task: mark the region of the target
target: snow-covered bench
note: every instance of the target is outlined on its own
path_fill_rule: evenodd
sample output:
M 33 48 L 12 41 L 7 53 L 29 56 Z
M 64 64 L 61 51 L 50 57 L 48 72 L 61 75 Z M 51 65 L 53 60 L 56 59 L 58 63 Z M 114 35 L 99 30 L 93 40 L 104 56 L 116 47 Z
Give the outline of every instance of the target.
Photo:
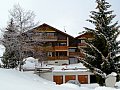
M 116 79 L 117 74 L 114 72 L 110 73 L 112 74 L 107 75 L 105 81 L 106 87 L 115 87 Z

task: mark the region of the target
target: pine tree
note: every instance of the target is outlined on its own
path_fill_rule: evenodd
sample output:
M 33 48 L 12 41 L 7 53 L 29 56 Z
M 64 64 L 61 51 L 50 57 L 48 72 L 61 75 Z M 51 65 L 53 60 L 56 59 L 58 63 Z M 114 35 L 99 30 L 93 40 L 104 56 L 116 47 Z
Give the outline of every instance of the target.
M 105 76 L 113 72 L 119 73 L 120 71 L 118 67 L 119 65 L 119 58 L 120 56 L 116 54 L 119 52 L 119 42 L 117 41 L 116 40 L 120 32 L 119 29 L 118 22 L 112 23 L 112 21 L 115 17 L 117 15 L 112 15 L 113 11 L 109 11 L 108 9 L 112 6 L 105 0 L 96 0 L 97 5 L 96 9 L 98 10 L 94 11 L 91 11 L 90 19 L 86 20 L 95 25 L 95 29 L 91 29 L 86 27 L 85 26 L 86 32 L 90 32 L 94 34 L 95 36 L 95 38 L 93 42 L 87 42 L 86 44 L 88 45 L 89 49 L 89 50 L 85 52 L 86 57 L 85 60 L 81 60 L 82 63 L 97 75 L 98 75 L 101 81 L 99 82 L 98 83 L 102 85 L 104 84 Z
M 17 51 L 18 53 L 17 49 L 17 45 L 16 45 L 18 42 L 17 37 L 18 33 L 17 35 L 17 30 L 14 24 L 13 19 L 10 19 L 10 23 L 9 21 L 7 28 L 5 30 L 3 37 L 2 43 L 5 47 L 5 54 L 4 52 L 2 61 L 4 65 L 5 68 L 15 68 L 17 65 L 17 59 L 18 61 L 17 54 L 18 56 Z

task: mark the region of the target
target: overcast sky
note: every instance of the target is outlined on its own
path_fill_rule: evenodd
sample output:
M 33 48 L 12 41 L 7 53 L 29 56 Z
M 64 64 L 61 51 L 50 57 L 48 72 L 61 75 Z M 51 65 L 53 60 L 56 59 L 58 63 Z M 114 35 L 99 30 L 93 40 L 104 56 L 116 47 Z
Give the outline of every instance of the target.
M 14 5 L 19 3 L 21 7 L 27 10 L 31 10 L 34 11 L 35 15 L 36 15 L 36 19 L 35 20 L 40 22 L 40 24 L 46 23 L 64 32 L 64 27 L 66 31 L 66 32 L 71 35 L 75 37 L 79 35 L 78 33 L 84 30 L 83 26 L 84 27 L 92 27 L 92 24 L 86 21 L 85 20 L 89 18 L 90 12 L 91 11 L 95 10 L 96 5 L 95 0 L 1 0 L 0 7 L 0 28 L 2 28 L 6 27 L 6 26 L 8 19 L 9 14 L 9 10 L 13 8 L 13 4 Z M 114 10 L 114 14 L 116 14 L 117 15 L 115 19 L 113 20 L 118 21 L 120 20 L 120 0 L 106 0 L 112 5 L 111 10 Z

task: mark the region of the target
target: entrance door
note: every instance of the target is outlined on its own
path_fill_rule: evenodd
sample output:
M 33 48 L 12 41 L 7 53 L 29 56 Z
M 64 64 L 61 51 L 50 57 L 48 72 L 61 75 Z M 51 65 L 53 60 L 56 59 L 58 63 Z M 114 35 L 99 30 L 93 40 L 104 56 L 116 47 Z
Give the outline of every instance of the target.
M 88 82 L 88 75 L 78 75 L 78 81 L 82 84 L 87 84 Z
M 55 84 L 62 84 L 63 82 L 63 76 L 61 75 L 57 76 L 53 76 L 53 81 L 57 83 Z
M 69 81 L 70 80 L 76 80 L 76 76 L 74 75 L 66 75 L 65 78 L 65 82 Z

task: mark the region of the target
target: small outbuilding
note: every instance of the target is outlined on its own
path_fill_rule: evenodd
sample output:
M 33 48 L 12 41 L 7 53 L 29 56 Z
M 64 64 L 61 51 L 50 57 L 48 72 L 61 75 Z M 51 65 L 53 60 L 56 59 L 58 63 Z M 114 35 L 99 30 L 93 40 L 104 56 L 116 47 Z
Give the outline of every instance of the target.
M 83 67 L 79 67 L 81 66 L 81 63 L 78 64 L 75 64 L 71 66 L 72 65 L 62 66 L 54 66 L 52 71 L 51 72 L 41 73 L 40 76 L 46 79 L 52 81 L 57 83 L 55 84 L 62 84 L 68 82 L 70 80 L 76 80 L 80 82 L 78 83 L 84 84 L 88 84 L 94 81 L 92 80 L 91 76 L 92 77 L 95 75 L 92 73 L 86 68 L 82 66 Z

